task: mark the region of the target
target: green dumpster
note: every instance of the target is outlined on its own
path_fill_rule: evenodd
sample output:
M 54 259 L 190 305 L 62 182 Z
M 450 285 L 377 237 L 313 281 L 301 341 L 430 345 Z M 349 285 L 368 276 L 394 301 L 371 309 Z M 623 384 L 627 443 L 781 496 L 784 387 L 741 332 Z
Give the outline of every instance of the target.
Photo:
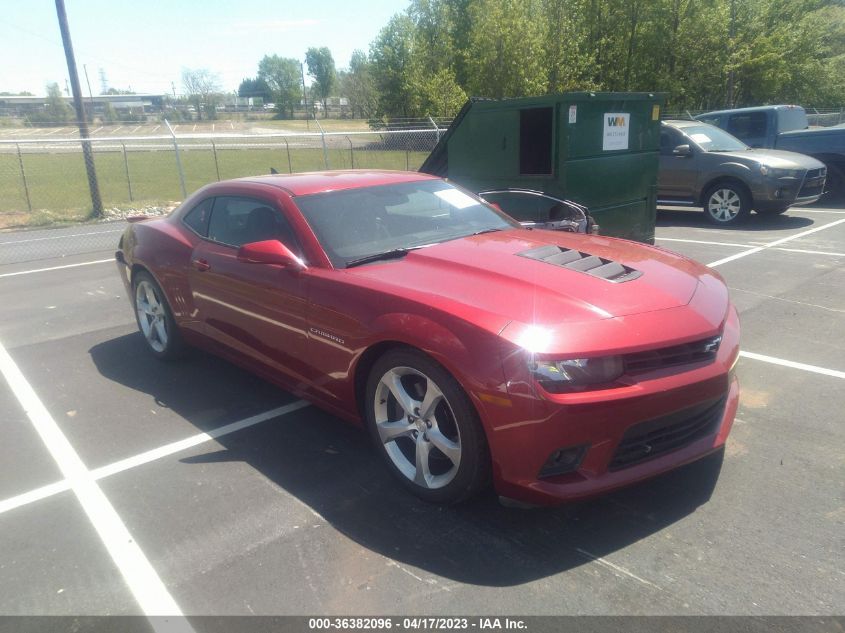
M 447 178 L 475 192 L 515 188 L 539 191 L 554 197 L 566 198 L 587 206 L 604 234 L 653 243 L 656 212 L 656 190 L 661 109 L 664 103 L 664 95 L 655 93 L 566 93 L 540 97 L 496 100 L 473 98 L 467 102 L 419 170 Z M 548 218 L 517 217 L 518 220 L 543 220 Z M 518 216 L 520 212 L 505 208 L 510 214 Z

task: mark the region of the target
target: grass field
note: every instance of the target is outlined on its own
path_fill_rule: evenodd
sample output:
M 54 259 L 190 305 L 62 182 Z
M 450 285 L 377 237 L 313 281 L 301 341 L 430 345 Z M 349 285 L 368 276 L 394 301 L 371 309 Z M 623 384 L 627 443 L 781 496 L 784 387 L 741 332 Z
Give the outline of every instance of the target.
M 9 153 L 0 154 L 0 229 L 5 228 L 72 223 L 90 219 L 91 205 L 86 173 L 81 153 L 43 153 L 24 153 L 22 160 L 27 185 L 25 190 L 17 155 Z M 138 208 L 182 199 L 179 177 L 174 151 L 165 149 L 127 152 L 128 180 L 122 152 L 95 150 L 95 162 L 103 203 L 105 207 Z M 224 179 L 269 173 L 272 166 L 282 173 L 325 169 L 323 148 L 290 148 L 290 169 L 286 149 L 260 148 L 235 149 L 218 146 L 216 166 L 214 154 L 210 149 L 182 149 L 181 157 L 188 194 L 211 181 Z M 353 155 L 349 149 L 328 149 L 328 164 L 331 169 L 355 168 L 417 169 L 428 155 L 428 151 L 374 150 L 356 148 Z M 28 210 L 27 190 L 32 210 Z M 129 192 L 130 181 L 132 192 L 131 200 Z

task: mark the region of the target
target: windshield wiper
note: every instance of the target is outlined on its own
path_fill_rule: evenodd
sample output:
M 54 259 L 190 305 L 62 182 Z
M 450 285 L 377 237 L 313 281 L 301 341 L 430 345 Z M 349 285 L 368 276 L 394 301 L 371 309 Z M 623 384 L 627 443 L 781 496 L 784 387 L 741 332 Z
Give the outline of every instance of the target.
M 471 234 L 471 236 L 473 236 L 494 232 L 496 232 L 504 230 L 503 228 L 488 228 L 486 229 L 480 230 Z
M 348 261 L 345 268 L 348 268 L 371 262 L 399 258 L 405 256 L 411 251 L 421 248 L 419 245 L 415 247 L 398 248 L 379 253 L 372 254 Z

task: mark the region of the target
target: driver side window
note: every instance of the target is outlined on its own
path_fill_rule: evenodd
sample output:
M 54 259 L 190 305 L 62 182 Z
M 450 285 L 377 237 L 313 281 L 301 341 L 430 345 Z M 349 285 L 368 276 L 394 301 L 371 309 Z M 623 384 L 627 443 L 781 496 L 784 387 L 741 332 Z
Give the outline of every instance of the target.
M 208 239 L 230 246 L 238 247 L 248 243 L 270 240 L 279 240 L 294 253 L 300 255 L 301 251 L 292 228 L 283 214 L 266 202 L 252 198 L 229 196 L 216 197 L 208 226 Z
M 679 145 L 686 143 L 682 135 L 675 130 L 664 127 L 660 133 L 660 154 L 669 156 L 673 155 L 673 150 Z

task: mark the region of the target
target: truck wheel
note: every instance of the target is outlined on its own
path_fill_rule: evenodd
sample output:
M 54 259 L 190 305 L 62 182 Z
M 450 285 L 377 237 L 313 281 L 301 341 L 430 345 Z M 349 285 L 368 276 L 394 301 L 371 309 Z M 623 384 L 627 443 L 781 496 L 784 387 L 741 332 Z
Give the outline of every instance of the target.
M 747 217 L 751 209 L 750 196 L 745 187 L 731 182 L 724 182 L 713 185 L 704 196 L 704 209 L 706 218 L 712 223 L 720 226 L 737 224 Z

